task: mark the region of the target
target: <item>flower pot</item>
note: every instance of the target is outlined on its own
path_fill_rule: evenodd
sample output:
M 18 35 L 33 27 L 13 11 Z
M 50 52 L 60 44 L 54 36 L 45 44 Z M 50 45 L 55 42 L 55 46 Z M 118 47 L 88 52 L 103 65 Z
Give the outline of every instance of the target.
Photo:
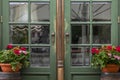
M 114 73 L 119 71 L 119 65 L 113 64 L 107 64 L 106 67 L 102 68 L 102 72 L 107 72 Z
M 20 66 L 16 67 L 15 71 L 13 71 L 11 65 L 9 64 L 0 63 L 1 69 L 3 72 L 19 72 L 20 68 L 18 67 Z

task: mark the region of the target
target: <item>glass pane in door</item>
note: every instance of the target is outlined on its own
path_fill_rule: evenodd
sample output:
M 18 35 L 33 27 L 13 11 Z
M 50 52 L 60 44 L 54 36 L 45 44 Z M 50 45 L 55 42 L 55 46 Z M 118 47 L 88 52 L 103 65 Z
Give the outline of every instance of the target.
M 90 33 L 90 26 L 86 24 L 78 24 L 80 25 L 76 24 L 72 24 L 71 26 L 71 30 L 72 34 L 71 32 L 72 37 L 70 38 L 72 38 L 71 41 L 72 39 L 71 43 L 74 44 L 88 44 L 90 41 L 89 35 Z
M 40 2 L 42 3 L 38 2 L 34 3 L 36 2 L 32 3 L 31 4 L 31 22 L 36 22 L 45 21 L 49 21 L 50 19 L 50 7 L 48 2 Z
M 10 25 L 10 43 L 15 44 L 27 44 L 28 42 L 28 25 Z
M 103 24 L 105 25 L 99 24 L 94 24 L 93 27 L 93 43 L 96 44 L 110 44 L 111 42 L 111 25 Z
M 10 9 L 9 13 L 10 11 L 10 19 L 9 17 L 10 20 L 8 21 L 13 22 L 28 22 L 28 3 L 24 2 L 10 2 L 9 5 Z
M 90 15 L 90 6 L 89 2 L 71 2 L 71 21 L 83 21 L 81 22 L 85 21 L 83 22 L 90 21 L 90 17 L 89 19 Z
M 71 62 L 72 66 L 89 66 L 90 64 L 90 48 L 88 47 L 72 47 L 71 50 Z
M 111 21 L 111 2 L 93 2 L 92 7 L 93 21 Z
M 50 27 L 49 29 L 50 26 L 46 24 L 47 25 L 31 25 L 31 43 L 34 44 L 49 44 L 50 40 L 49 37 Z
M 34 67 L 47 66 L 51 65 L 50 64 L 50 48 L 48 47 L 31 47 L 31 66 Z

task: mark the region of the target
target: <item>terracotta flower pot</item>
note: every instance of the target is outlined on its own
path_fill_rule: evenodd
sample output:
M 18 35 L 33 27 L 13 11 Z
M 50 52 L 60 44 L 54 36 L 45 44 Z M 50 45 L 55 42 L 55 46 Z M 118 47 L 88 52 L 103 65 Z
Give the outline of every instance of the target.
M 107 64 L 106 67 L 102 68 L 102 72 L 109 72 L 114 73 L 119 71 L 119 65 L 113 64 Z
M 20 66 L 16 67 L 15 71 L 13 71 L 11 65 L 9 64 L 0 63 L 1 69 L 3 72 L 19 72 L 20 68 L 18 67 Z

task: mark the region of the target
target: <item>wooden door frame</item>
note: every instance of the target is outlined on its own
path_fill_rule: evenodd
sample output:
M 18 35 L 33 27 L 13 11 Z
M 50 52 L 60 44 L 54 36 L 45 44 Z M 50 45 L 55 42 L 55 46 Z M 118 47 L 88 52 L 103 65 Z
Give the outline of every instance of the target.
M 56 47 L 57 59 L 57 80 L 64 80 L 64 0 L 56 0 L 57 4 L 56 8 L 57 6 L 56 10 L 57 8 L 56 12 L 57 10 L 56 14 L 57 18 L 56 19 L 56 45 L 57 49 Z

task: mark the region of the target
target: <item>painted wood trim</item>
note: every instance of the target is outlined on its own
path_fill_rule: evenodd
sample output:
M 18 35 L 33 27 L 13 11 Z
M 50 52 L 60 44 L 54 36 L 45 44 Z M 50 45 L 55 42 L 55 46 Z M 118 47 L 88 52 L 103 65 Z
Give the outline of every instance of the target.
M 120 36 L 118 36 L 118 45 L 120 45 Z M 120 0 L 118 0 L 118 7 L 120 7 Z M 120 16 L 120 9 L 118 9 L 118 16 Z M 120 30 L 120 24 L 118 24 L 118 30 Z M 118 31 L 118 35 L 120 35 L 120 31 Z
M 55 33 L 55 40 L 53 44 L 50 36 L 50 38 L 51 46 L 50 44 L 51 48 L 51 50 L 50 54 L 51 52 L 50 57 L 51 61 L 50 62 L 50 71 L 51 75 L 50 76 L 50 80 L 56 80 L 57 78 L 57 72 L 56 67 L 57 69 L 56 64 L 57 64 L 56 61 L 56 0 L 50 0 L 50 6 L 51 4 L 50 11 L 50 15 L 51 13 L 50 20 L 50 27 L 51 25 L 50 30 L 51 28 L 50 33 L 52 36 L 52 33 Z
M 2 27 L 2 22 L 0 22 L 0 51 L 2 48 L 2 29 L 1 31 Z M 2 0 L 0 0 L 0 16 L 2 16 Z
M 10 5 L 6 5 L 10 3 L 9 2 L 8 0 L 2 0 L 3 6 L 3 11 L 2 9 L 3 16 L 3 20 L 2 31 L 6 32 L 6 34 L 2 34 L 2 39 L 3 47 L 1 48 L 6 48 L 6 46 L 9 42 L 9 24 L 8 26 L 9 18 L 9 12 L 8 14 L 9 8 L 8 10 L 9 6 Z
M 65 23 L 64 24 L 65 26 L 64 27 L 65 33 L 69 33 L 70 35 L 69 34 L 70 38 L 69 36 L 69 41 L 68 43 L 65 36 L 65 40 L 64 42 L 65 46 L 65 56 L 64 57 L 65 61 L 64 66 L 65 64 L 65 75 L 64 73 L 65 77 L 65 80 L 72 80 L 72 77 L 70 73 L 71 61 L 70 63 L 71 59 L 70 61 L 71 58 L 70 53 L 71 48 L 70 50 L 71 36 L 70 32 L 71 34 L 70 27 L 71 29 L 70 25 L 71 27 L 70 22 L 70 12 L 71 14 L 70 7 L 71 9 L 70 4 L 71 6 L 70 0 L 64 0 L 65 7 L 64 8 L 64 17 L 65 15 L 64 21 Z
M 112 2 L 112 6 L 111 11 L 112 9 L 111 15 L 112 21 L 111 30 L 112 36 L 111 34 L 112 38 L 111 37 L 112 44 L 117 45 L 118 45 L 118 20 L 117 22 L 118 18 L 118 0 L 113 0 Z

